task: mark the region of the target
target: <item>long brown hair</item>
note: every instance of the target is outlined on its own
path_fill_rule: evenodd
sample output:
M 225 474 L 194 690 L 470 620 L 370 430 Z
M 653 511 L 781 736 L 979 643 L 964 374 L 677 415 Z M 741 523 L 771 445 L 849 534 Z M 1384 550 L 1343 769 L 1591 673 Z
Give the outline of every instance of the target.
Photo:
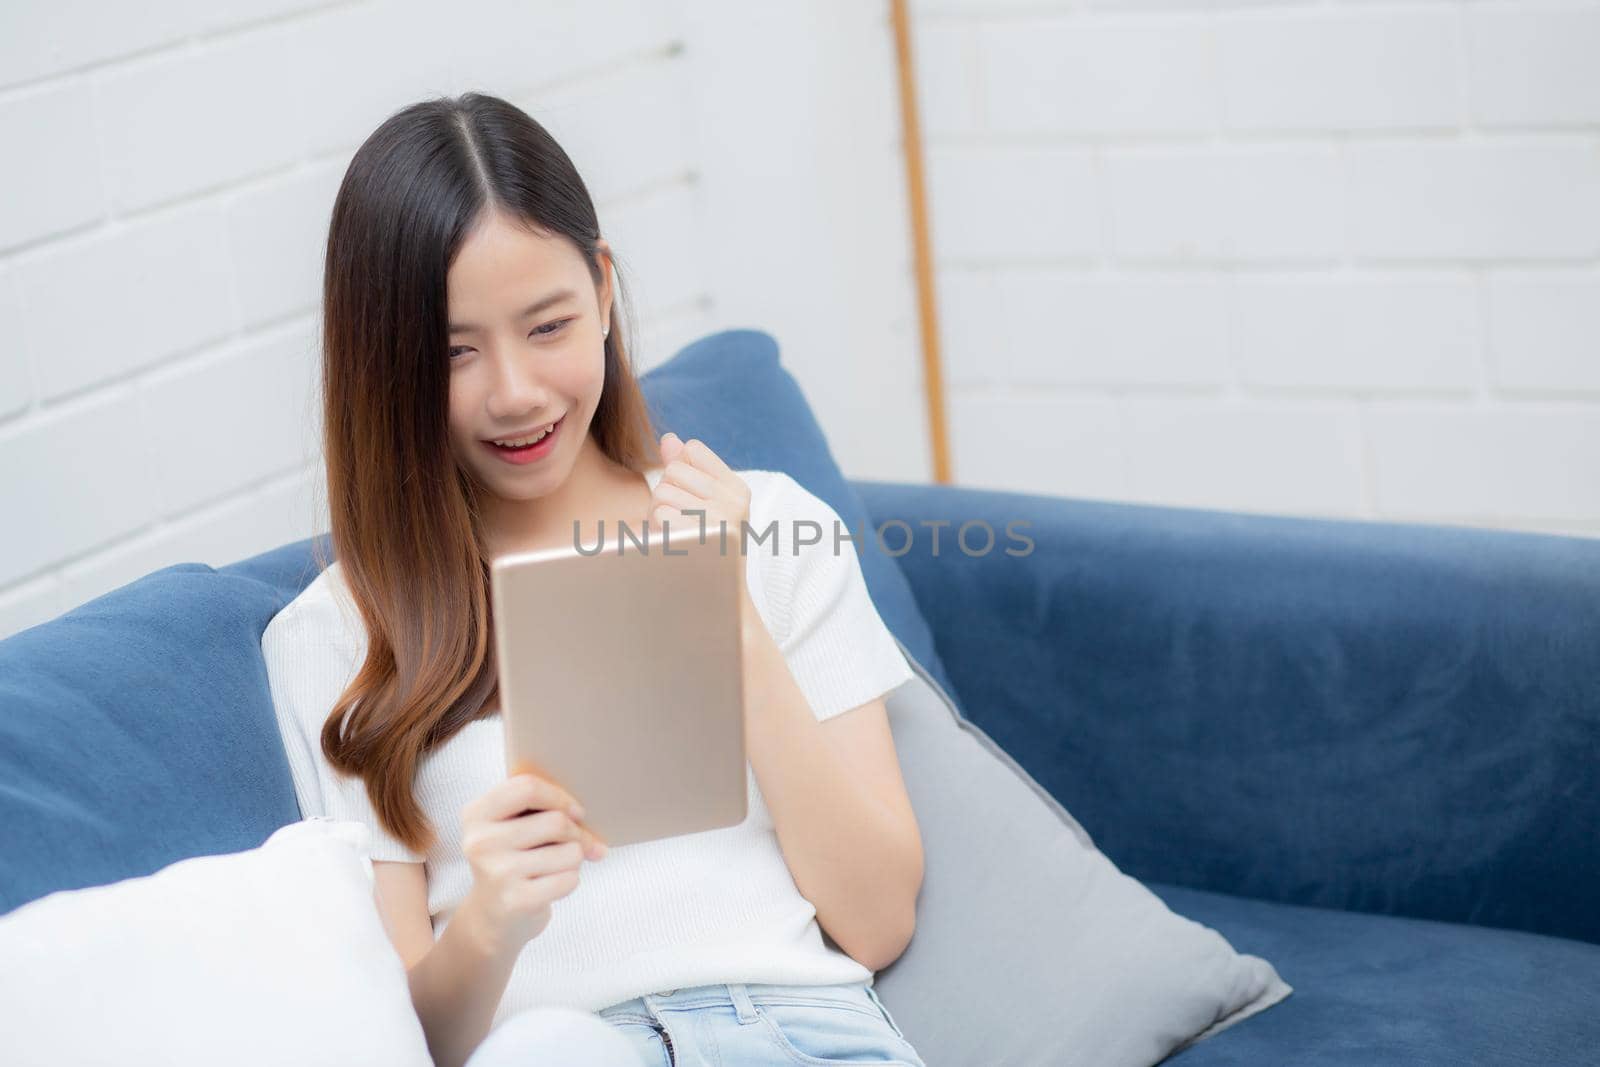
M 412 850 L 427 851 L 436 833 L 411 792 L 420 758 L 484 714 L 497 690 L 489 585 L 477 484 L 455 460 L 448 435 L 448 270 L 473 224 L 491 207 L 570 241 L 585 255 L 597 287 L 604 278 L 595 241 L 601 236 L 591 196 L 567 154 L 538 122 L 506 101 L 482 93 L 416 102 L 387 118 L 358 149 L 345 173 L 333 206 L 326 252 L 323 303 L 323 428 L 331 543 L 369 637 L 365 661 L 324 722 L 320 746 L 336 772 L 361 776 L 383 827 Z M 613 327 L 604 343 L 604 389 L 588 433 L 609 458 L 636 472 L 661 462 L 653 427 L 624 342 L 621 280 L 613 268 Z

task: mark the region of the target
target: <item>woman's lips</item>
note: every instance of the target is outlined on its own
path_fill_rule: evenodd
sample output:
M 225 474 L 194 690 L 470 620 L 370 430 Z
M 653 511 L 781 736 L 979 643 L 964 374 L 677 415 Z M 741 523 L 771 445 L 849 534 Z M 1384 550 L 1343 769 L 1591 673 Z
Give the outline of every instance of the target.
M 558 438 L 564 423 L 565 415 L 554 424 L 549 432 L 534 445 L 518 449 L 508 449 L 495 444 L 491 441 L 486 441 L 482 444 L 502 461 L 517 465 L 521 465 L 536 462 L 551 452 Z

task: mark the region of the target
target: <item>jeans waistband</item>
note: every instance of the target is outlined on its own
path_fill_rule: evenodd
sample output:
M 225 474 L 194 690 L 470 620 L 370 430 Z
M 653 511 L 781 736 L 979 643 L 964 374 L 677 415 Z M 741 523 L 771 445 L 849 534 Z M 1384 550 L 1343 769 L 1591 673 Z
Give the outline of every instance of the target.
M 731 1004 L 738 1008 L 743 1021 L 752 1001 L 798 997 L 835 1000 L 845 1004 L 858 1005 L 864 983 L 854 983 L 823 985 L 801 985 L 778 983 L 716 983 L 644 994 L 600 1009 L 599 1015 L 636 1015 L 647 1019 L 654 1018 L 654 1009 L 699 1007 L 711 1004 Z

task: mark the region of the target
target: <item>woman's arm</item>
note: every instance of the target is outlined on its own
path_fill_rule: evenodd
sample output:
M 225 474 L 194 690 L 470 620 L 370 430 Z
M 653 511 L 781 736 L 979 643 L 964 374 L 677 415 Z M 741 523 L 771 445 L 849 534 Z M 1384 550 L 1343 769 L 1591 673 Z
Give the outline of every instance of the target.
M 915 815 L 904 786 L 882 698 L 819 722 L 773 637 L 745 593 L 743 618 L 748 754 L 774 825 L 784 857 L 801 893 L 815 906 L 819 923 L 846 953 L 873 971 L 881 970 L 902 955 L 914 932 L 916 899 L 923 879 L 923 852 Z
M 508 983 L 518 952 L 495 944 L 493 939 L 484 935 L 474 895 L 469 894 L 435 942 L 427 907 L 427 884 L 422 863 L 374 861 L 375 893 L 385 926 L 407 968 L 412 1001 L 436 1067 L 461 1067 L 489 1032 L 493 1016 Z

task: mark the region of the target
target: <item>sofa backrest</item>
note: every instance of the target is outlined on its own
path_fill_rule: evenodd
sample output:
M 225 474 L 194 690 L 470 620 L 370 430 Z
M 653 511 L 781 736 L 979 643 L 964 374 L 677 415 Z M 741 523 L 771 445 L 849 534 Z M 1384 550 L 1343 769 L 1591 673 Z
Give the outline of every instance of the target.
M 967 714 L 1072 812 L 1117 865 L 1136 878 L 1281 901 L 1521 929 L 1600 941 L 1600 539 L 1460 527 L 1289 517 L 1046 497 L 969 489 L 863 482 L 856 487 L 875 515 L 950 524 L 939 556 L 925 537 L 897 561 L 916 591 Z M 952 544 L 959 524 L 980 521 L 1001 532 L 1012 519 L 1031 519 L 1029 555 L 964 554 Z

